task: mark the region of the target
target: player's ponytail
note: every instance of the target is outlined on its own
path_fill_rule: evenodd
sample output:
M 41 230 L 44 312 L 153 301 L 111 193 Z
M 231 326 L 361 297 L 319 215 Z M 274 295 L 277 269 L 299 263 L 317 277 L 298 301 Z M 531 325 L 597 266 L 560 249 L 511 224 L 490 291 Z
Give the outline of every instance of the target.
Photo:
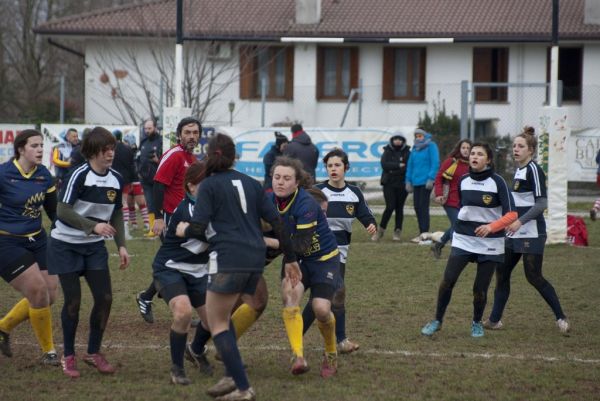
M 232 139 L 227 134 L 217 133 L 208 141 L 206 164 L 206 176 L 210 176 L 211 174 L 225 171 L 231 168 L 235 161 L 236 152 L 235 149 L 235 145 Z

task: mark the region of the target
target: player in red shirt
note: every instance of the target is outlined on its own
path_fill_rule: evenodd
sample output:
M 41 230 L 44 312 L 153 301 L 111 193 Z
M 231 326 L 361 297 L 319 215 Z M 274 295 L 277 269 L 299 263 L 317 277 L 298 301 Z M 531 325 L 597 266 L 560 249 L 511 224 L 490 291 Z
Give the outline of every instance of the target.
M 179 122 L 176 132 L 177 144 L 162 155 L 157 171 L 154 177 L 153 196 L 153 203 L 155 219 L 152 229 L 155 235 L 162 235 L 168 226 L 169 220 L 175 209 L 185 196 L 183 182 L 188 167 L 196 161 L 193 151 L 198 144 L 202 129 L 201 123 L 193 117 L 186 117 Z M 136 298 L 140 313 L 146 322 L 150 323 L 154 321 L 151 307 L 152 299 L 156 293 L 153 281 L 147 290 L 140 292 Z

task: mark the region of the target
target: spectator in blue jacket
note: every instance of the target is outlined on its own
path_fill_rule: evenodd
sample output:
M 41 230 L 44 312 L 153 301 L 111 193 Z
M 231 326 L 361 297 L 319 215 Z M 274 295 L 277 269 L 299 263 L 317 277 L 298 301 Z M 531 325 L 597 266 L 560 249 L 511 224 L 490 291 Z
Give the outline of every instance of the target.
M 407 192 L 413 193 L 413 200 L 415 212 L 417 217 L 420 234 L 428 232 L 430 223 L 429 206 L 431 193 L 440 163 L 438 147 L 432 139 L 432 135 L 420 128 L 417 128 L 414 133 L 414 144 L 408 162 L 405 181 Z

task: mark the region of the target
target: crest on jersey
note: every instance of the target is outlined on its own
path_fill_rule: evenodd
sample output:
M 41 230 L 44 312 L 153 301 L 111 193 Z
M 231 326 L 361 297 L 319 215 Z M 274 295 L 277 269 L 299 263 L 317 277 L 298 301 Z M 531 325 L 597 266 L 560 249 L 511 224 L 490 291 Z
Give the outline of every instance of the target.
M 520 185 L 520 181 L 516 180 L 514 183 L 514 184 L 513 188 L 515 192 L 516 191 L 518 190 Z
M 114 202 L 116 198 L 117 192 L 113 190 L 108 190 L 106 194 L 107 194 L 107 197 L 110 202 Z
M 347 204 L 345 208 L 346 208 L 347 213 L 350 215 L 354 215 L 354 212 L 355 208 L 353 204 Z
M 486 194 L 482 196 L 483 203 L 486 205 L 487 205 L 491 204 L 492 200 L 492 196 L 487 194 Z

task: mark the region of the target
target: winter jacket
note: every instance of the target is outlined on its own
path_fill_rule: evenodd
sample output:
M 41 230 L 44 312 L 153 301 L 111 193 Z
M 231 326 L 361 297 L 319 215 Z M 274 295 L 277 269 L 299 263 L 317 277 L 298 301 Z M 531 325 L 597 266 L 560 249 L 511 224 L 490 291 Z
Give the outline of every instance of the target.
M 134 161 L 134 154 L 132 149 L 124 143 L 119 141 L 116 145 L 114 155 L 112 166 L 113 169 L 120 173 L 123 179 L 123 183 L 126 185 L 138 180 Z
M 159 133 L 151 136 L 148 136 L 142 140 L 140 144 L 139 167 L 139 171 L 140 181 L 143 183 L 152 185 L 154 177 L 158 168 L 158 162 L 151 160 L 153 155 L 156 155 L 159 161 L 163 152 L 162 148 L 163 138 Z
M 436 176 L 434 186 L 434 193 L 436 197 L 443 195 L 443 183 L 449 183 L 449 189 L 447 201 L 444 205 L 449 207 L 460 208 L 460 200 L 458 188 L 461 177 L 469 172 L 469 166 L 468 161 L 462 159 L 458 159 L 458 163 L 455 171 L 452 177 L 452 180 L 448 181 L 443 178 L 443 173 L 451 166 L 455 159 L 451 157 L 445 160 L 441 165 Z
M 405 181 L 413 186 L 419 186 L 426 185 L 428 180 L 434 181 L 440 165 L 438 146 L 431 140 L 424 148 L 418 150 L 416 146 L 413 146 L 407 166 L 407 169 Z
M 392 145 L 392 138 L 390 138 L 390 143 L 384 147 L 384 150 L 381 159 L 382 174 L 380 183 L 384 186 L 388 186 L 396 188 L 401 187 L 403 188 L 405 184 L 405 178 L 408 160 L 410 155 L 410 146 L 406 146 L 406 139 L 400 135 L 400 137 L 403 141 L 403 145 L 400 147 L 396 147 Z
M 272 180 L 271 169 L 274 163 L 276 158 L 282 155 L 277 146 L 276 145 L 272 145 L 270 150 L 267 152 L 263 158 L 264 170 L 265 168 L 264 177 L 264 182 L 263 187 L 266 191 L 272 188 Z
M 304 131 L 294 137 L 284 150 L 284 155 L 300 160 L 302 162 L 304 170 L 314 178 L 316 177 L 316 170 L 319 154 L 317 147 L 312 142 L 310 136 Z

